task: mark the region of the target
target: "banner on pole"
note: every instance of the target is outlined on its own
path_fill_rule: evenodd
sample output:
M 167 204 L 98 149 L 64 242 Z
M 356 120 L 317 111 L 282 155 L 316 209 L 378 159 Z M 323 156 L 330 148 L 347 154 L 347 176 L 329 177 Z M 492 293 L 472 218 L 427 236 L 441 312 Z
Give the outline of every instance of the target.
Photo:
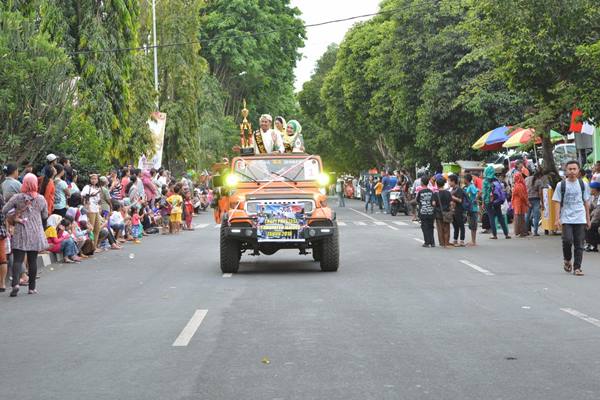
M 162 164 L 162 159 L 164 139 L 167 113 L 156 112 L 152 112 L 148 122 L 147 121 L 153 142 L 153 153 L 148 155 L 142 154 L 138 161 L 138 168 L 144 170 L 148 170 L 152 168 L 159 169 Z

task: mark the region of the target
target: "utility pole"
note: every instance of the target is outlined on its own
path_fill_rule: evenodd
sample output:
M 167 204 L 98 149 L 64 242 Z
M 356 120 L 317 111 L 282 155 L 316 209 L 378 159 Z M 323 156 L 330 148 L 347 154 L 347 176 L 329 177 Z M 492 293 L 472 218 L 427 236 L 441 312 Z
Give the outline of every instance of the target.
M 153 36 L 153 48 L 154 70 L 154 86 L 156 94 L 156 106 L 157 112 L 159 109 L 159 96 L 158 77 L 158 73 L 157 50 L 156 27 L 156 0 L 152 0 L 152 14 Z

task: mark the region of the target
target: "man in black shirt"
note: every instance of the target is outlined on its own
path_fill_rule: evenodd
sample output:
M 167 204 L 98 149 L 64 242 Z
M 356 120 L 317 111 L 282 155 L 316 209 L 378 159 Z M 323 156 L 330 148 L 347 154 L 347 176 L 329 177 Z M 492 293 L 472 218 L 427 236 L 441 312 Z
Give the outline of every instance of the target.
M 423 233 L 424 241 L 423 247 L 435 247 L 434 234 L 434 209 L 432 202 L 433 193 L 427 186 L 428 182 L 428 178 L 425 176 L 421 178 L 421 186 L 417 195 L 416 202 L 421 223 L 421 228 Z
M 454 218 L 452 223 L 453 227 L 453 245 L 456 247 L 465 247 L 465 222 L 464 215 L 465 211 L 463 208 L 463 200 L 465 195 L 458 182 L 458 175 L 449 175 L 449 185 L 451 189 L 452 200 L 455 206 L 454 209 Z M 458 242 L 459 238 L 460 234 L 460 243 Z

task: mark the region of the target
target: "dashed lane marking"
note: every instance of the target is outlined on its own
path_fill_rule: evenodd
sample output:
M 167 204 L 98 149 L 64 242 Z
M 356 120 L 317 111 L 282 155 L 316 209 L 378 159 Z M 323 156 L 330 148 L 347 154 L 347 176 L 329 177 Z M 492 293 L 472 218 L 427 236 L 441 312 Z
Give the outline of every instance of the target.
M 387 225 L 387 223 L 383 221 L 374 221 L 374 224 L 377 225 L 384 226 L 382 225 Z
M 600 328 L 600 320 L 597 319 L 589 316 L 576 310 L 569 308 L 560 308 L 560 310 L 578 318 L 595 326 Z
M 225 273 L 221 276 L 224 278 L 230 278 L 232 277 L 232 273 Z
M 399 229 L 390 225 L 388 225 L 386 224 L 387 227 L 393 230 L 398 231 Z
M 412 239 L 414 240 L 422 244 L 423 244 L 425 243 L 423 239 L 415 238 Z
M 353 221 L 355 225 L 364 226 L 366 225 L 366 223 L 361 221 Z
M 459 260 L 459 262 L 483 274 L 487 276 L 494 276 L 495 274 L 481 267 L 474 264 L 467 260 Z
M 407 226 L 407 223 L 402 221 L 393 221 L 394 224 L 401 226 Z
M 221 227 L 221 224 L 217 224 L 213 227 L 216 229 Z
M 196 310 L 192 317 L 183 329 L 172 345 L 174 347 L 184 347 L 188 345 L 197 330 L 202 322 L 206 315 L 208 310 Z
M 337 222 L 338 226 L 346 226 L 347 224 L 345 222 L 339 221 Z
M 207 227 L 208 226 L 210 225 L 208 224 L 202 223 L 204 224 L 199 224 L 195 226 L 195 229 L 202 229 Z

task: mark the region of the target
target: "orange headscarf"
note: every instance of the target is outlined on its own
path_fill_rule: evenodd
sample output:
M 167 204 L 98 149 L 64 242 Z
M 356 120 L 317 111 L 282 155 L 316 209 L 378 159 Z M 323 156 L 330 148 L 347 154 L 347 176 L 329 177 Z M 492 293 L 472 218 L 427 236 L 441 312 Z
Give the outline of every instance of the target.
M 519 199 L 524 200 L 528 198 L 527 188 L 522 174 L 517 172 L 514 176 L 514 182 L 513 197 L 515 197 Z
M 33 174 L 32 173 L 28 173 L 24 176 L 23 181 L 23 183 L 21 187 L 21 192 L 29 195 L 34 198 L 37 197 L 38 193 L 38 181 L 37 177 Z

